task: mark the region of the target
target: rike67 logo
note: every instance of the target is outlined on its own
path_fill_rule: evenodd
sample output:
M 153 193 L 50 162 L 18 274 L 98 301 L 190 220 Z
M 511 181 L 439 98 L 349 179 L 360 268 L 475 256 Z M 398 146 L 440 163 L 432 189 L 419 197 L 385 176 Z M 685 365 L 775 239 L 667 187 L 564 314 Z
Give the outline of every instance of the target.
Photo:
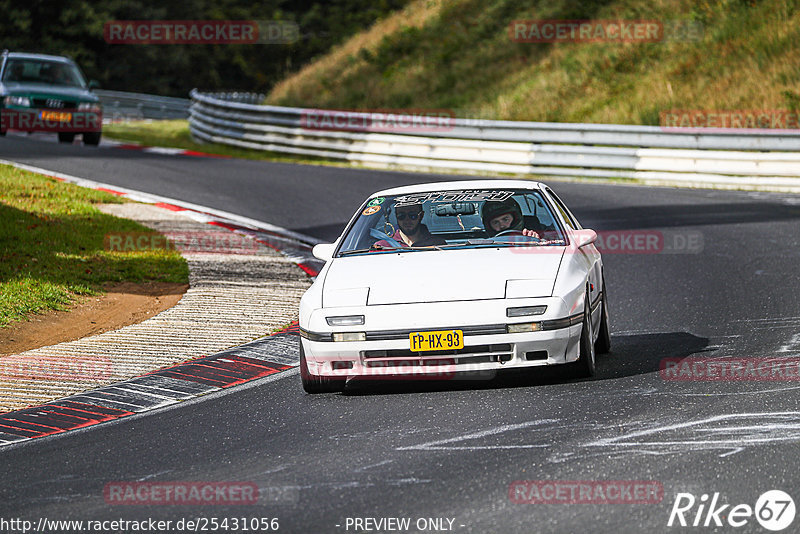
M 764 528 L 771 531 L 780 531 L 786 529 L 794 520 L 796 511 L 794 502 L 791 496 L 780 490 L 770 490 L 759 496 L 754 507 L 747 504 L 740 504 L 733 506 L 729 504 L 721 504 L 720 495 L 717 491 L 710 497 L 705 493 L 698 499 L 690 493 L 678 493 L 672 507 L 667 526 L 694 527 L 719 527 L 726 526 L 736 528 L 744 526 L 751 522 L 753 518 Z

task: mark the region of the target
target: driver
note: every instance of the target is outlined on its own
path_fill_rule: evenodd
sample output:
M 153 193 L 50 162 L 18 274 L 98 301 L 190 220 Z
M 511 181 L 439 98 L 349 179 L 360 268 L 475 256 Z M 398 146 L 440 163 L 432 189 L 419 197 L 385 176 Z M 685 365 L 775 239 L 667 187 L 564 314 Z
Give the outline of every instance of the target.
M 524 228 L 525 224 L 520 206 L 513 198 L 509 198 L 503 201 L 486 201 L 482 207 L 481 214 L 485 229 L 489 236 L 493 237 L 503 232 L 511 231 L 516 232 L 528 237 L 540 238 L 538 232 Z
M 56 64 L 54 65 L 52 70 L 53 82 L 58 84 L 65 85 L 70 85 L 70 77 L 65 66 Z
M 395 210 L 398 226 L 399 227 L 391 237 L 403 247 L 421 247 L 443 245 L 447 242 L 442 238 L 432 235 L 427 227 L 422 221 L 424 215 L 422 203 L 398 205 Z M 380 240 L 373 244 L 373 248 L 395 248 L 392 244 L 386 240 Z
M 17 62 L 15 62 L 6 76 L 7 81 L 12 82 L 19 82 L 23 81 L 24 73 L 24 64 Z

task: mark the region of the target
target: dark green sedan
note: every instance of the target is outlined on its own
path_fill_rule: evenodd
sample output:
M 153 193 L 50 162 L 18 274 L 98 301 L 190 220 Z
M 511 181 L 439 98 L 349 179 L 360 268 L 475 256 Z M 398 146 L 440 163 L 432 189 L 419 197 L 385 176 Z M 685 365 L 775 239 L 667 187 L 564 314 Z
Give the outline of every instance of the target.
M 98 145 L 101 139 L 102 125 L 102 109 L 97 96 L 91 90 L 95 83 L 88 84 L 77 65 L 67 57 L 38 54 L 5 52 L 0 57 L 0 136 L 11 130 L 30 132 L 56 132 L 60 142 L 72 143 L 77 135 L 81 135 L 85 145 Z

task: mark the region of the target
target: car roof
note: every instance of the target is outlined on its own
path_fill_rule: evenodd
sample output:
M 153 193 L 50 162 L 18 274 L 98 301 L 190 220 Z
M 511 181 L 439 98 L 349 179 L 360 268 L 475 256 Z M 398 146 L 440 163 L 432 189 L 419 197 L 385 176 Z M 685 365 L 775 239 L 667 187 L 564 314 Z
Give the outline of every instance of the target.
M 63 56 L 59 56 L 43 54 L 26 53 L 18 52 L 10 52 L 6 54 L 8 58 L 21 59 L 38 59 L 42 60 L 53 61 L 72 64 L 73 62 L 70 58 Z
M 375 193 L 370 196 L 385 196 L 416 193 L 421 193 L 433 191 L 443 191 L 467 189 L 471 190 L 480 189 L 521 189 L 540 190 L 546 185 L 542 183 L 528 180 L 493 179 L 491 180 L 474 180 L 435 182 L 405 186 L 382 190 Z

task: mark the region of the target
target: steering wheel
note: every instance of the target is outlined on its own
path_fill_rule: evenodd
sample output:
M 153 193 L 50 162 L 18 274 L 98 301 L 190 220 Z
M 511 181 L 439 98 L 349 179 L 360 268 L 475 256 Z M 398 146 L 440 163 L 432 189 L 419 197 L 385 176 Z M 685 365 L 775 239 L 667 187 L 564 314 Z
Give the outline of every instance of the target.
M 386 240 L 392 247 L 399 248 L 404 248 L 400 243 L 395 240 L 390 236 L 384 232 L 381 231 L 376 228 L 371 228 L 369 231 L 370 236 L 376 238 Z
M 497 237 L 505 235 L 516 235 L 520 236 L 525 234 L 518 230 L 508 229 L 498 233 L 494 236 L 492 237 Z
M 509 229 L 500 232 L 493 237 L 497 238 L 504 235 L 509 236 L 521 236 L 526 238 L 525 243 L 528 240 L 532 240 L 541 241 L 540 237 L 533 236 L 529 236 L 525 235 L 522 231 Z M 516 239 L 512 241 L 518 242 Z

